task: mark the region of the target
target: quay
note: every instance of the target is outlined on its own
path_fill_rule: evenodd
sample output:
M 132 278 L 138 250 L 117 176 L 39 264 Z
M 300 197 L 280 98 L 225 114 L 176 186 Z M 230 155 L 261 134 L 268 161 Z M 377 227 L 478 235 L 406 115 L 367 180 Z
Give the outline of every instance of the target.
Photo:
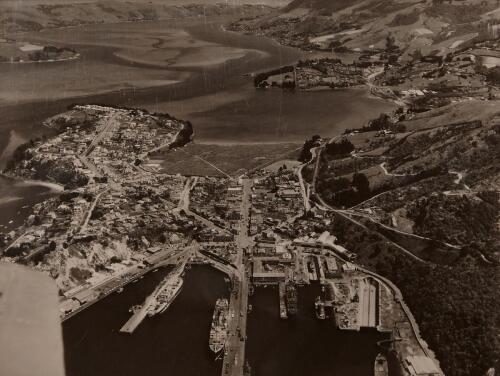
M 120 333 L 132 334 L 142 321 L 143 321 L 147 314 L 148 310 L 154 299 L 154 296 L 150 295 L 140 309 L 136 310 L 133 314 L 131 318 L 124 324 L 120 330 Z
M 148 273 L 160 267 L 168 265 L 174 265 L 178 263 L 181 258 L 190 256 L 193 249 L 189 248 L 178 253 L 172 255 L 170 251 L 159 252 L 149 266 L 140 268 L 136 265 L 128 270 L 128 275 L 125 277 L 121 275 L 106 281 L 102 284 L 88 288 L 78 293 L 87 296 L 93 297 L 87 301 L 82 303 L 79 307 L 65 314 L 61 318 L 61 323 L 69 319 L 100 301 L 113 293 L 122 289 L 132 282 L 136 281 Z M 73 295 L 70 299 L 74 299 Z

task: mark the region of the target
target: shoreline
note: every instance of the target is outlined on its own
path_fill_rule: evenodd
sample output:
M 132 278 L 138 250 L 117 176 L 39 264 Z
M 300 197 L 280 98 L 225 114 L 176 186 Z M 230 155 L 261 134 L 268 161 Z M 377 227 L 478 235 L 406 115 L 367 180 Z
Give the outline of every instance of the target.
M 65 190 L 64 186 L 60 185 L 61 184 L 46 181 L 36 180 L 27 179 L 23 179 L 22 181 L 21 179 L 21 184 L 25 186 L 39 186 L 47 188 L 52 192 L 56 193 L 60 193 L 64 191 L 66 191 Z
M 9 64 L 13 65 L 18 64 L 36 64 L 49 63 L 66 62 L 75 60 L 79 59 L 81 56 L 79 53 L 74 56 L 69 58 L 57 59 L 42 60 L 36 61 L 1 61 L 0 64 Z
M 28 179 L 18 176 L 11 175 L 4 172 L 0 172 L 0 178 L 2 178 L 10 181 L 14 184 L 19 184 L 26 187 L 43 187 L 48 188 L 50 192 L 55 193 L 60 193 L 65 190 L 64 186 L 60 185 L 60 184 L 48 181 L 36 180 L 32 179 Z

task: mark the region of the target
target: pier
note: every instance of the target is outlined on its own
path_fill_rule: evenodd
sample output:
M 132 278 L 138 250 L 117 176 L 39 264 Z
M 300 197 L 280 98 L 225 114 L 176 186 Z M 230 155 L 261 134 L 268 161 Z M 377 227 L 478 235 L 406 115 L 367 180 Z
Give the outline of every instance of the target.
M 182 278 L 181 276 L 188 260 L 184 260 L 179 269 L 166 276 L 164 280 L 160 282 L 158 286 L 146 299 L 144 303 L 140 308 L 133 310 L 133 314 L 120 330 L 120 333 L 132 334 L 135 330 L 146 317 L 150 311 L 155 314 L 154 310 L 151 311 L 151 308 L 154 307 L 157 302 L 158 297 L 162 294 L 161 290 L 165 288 L 165 285 L 169 283 L 173 279 Z M 171 299 L 168 304 L 175 299 L 176 295 L 169 298 Z M 168 279 L 167 283 L 165 281 Z
M 124 324 L 120 330 L 120 333 L 132 334 L 142 321 L 143 321 L 147 314 L 148 310 L 149 307 L 152 302 L 147 303 L 149 302 L 146 301 L 144 305 L 139 309 L 135 311 L 130 319 Z M 154 297 L 150 296 L 147 300 L 152 299 L 150 298 L 154 299 Z

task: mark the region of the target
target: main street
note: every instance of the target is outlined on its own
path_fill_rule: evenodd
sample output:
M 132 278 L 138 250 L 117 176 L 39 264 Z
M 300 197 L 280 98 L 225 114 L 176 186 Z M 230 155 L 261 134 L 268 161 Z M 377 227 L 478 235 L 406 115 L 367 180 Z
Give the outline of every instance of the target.
M 242 179 L 242 189 L 241 216 L 238 235 L 235 240 L 237 252 L 234 266 L 222 263 L 219 261 L 199 252 L 196 253 L 198 257 L 208 259 L 211 265 L 229 276 L 232 282 L 232 289 L 229 301 L 229 324 L 227 330 L 227 337 L 223 361 L 222 375 L 240 376 L 244 374 L 247 315 L 249 285 L 246 268 L 245 257 L 245 250 L 252 246 L 253 240 L 248 234 L 248 229 L 250 216 L 252 187 L 252 179 Z M 193 214 L 195 218 L 212 227 L 216 225 L 208 219 L 203 218 L 189 211 L 189 193 L 196 183 L 196 177 L 193 182 L 190 177 L 186 182 L 185 186 L 179 202 L 178 209 L 182 209 L 189 215 Z
M 222 375 L 239 376 L 243 375 L 244 370 L 247 316 L 249 285 L 247 277 L 245 262 L 245 249 L 252 246 L 252 238 L 248 236 L 248 228 L 251 204 L 252 179 L 242 179 L 243 188 L 241 208 L 241 216 L 239 232 L 236 238 L 237 254 L 236 263 L 237 269 L 233 283 L 234 288 L 230 300 L 230 312 L 234 313 L 234 317 L 230 317 L 230 324 L 228 328 L 228 338 L 226 344 L 226 349 L 223 361 L 223 370 Z

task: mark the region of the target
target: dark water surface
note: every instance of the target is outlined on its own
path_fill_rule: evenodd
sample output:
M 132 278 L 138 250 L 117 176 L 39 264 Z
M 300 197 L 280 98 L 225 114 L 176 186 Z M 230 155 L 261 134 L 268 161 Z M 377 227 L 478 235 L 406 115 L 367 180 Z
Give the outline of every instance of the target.
M 209 334 L 213 311 L 216 299 L 229 296 L 229 284 L 225 282 L 223 274 L 209 267 L 195 266 L 186 273 L 182 290 L 177 298 L 165 312 L 152 318 L 146 318 L 132 335 L 120 334 L 119 330 L 130 316 L 129 309 L 132 305 L 141 304 L 166 274 L 167 270 L 163 269 L 150 273 L 136 283 L 129 284 L 121 294 L 113 294 L 63 323 L 63 330 L 67 376 L 112 376 L 172 375 L 199 376 L 220 375 L 222 368 L 222 361 L 216 361 L 208 346 Z
M 28 215 L 31 214 L 33 205 L 46 199 L 54 193 L 47 187 L 25 183 L 19 180 L 13 179 L 0 175 L 0 231 L 7 232 L 23 224 Z
M 315 298 L 321 293 L 318 285 L 310 285 L 299 289 L 298 299 L 299 309 L 298 315 L 287 320 L 280 319 L 279 312 L 279 294 L 277 288 L 258 288 L 250 300 L 253 308 L 249 316 L 248 331 L 247 356 L 251 366 L 253 376 L 305 376 L 309 375 L 322 376 L 372 376 L 375 358 L 381 350 L 376 342 L 388 338 L 388 335 L 369 329 L 356 332 L 341 331 L 336 329 L 333 320 L 319 320 L 315 318 L 314 309 Z
M 229 296 L 229 285 L 224 279 L 224 275 L 207 266 L 194 266 L 186 275 L 182 292 L 166 312 L 153 318 L 147 318 L 132 335 L 119 334 L 119 330 L 129 317 L 128 310 L 130 306 L 141 303 L 167 273 L 165 269 L 147 275 L 137 283 L 127 286 L 124 292 L 110 296 L 65 322 L 63 326 L 67 376 L 97 376 L 120 375 L 128 376 L 151 375 L 220 375 L 222 362 L 216 361 L 208 348 L 209 329 L 216 299 Z M 274 288 L 259 288 L 250 300 L 253 309 L 249 316 L 248 326 L 247 355 L 254 376 L 302 376 L 315 375 L 352 376 L 372 376 L 374 359 L 380 350 L 376 343 L 388 336 L 372 330 L 364 330 L 360 332 L 348 332 L 335 329 L 333 321 L 320 321 L 315 318 L 313 307 L 315 297 L 319 294 L 319 286 L 310 286 L 299 289 L 299 314 L 293 319 L 281 320 L 279 316 L 278 290 Z

